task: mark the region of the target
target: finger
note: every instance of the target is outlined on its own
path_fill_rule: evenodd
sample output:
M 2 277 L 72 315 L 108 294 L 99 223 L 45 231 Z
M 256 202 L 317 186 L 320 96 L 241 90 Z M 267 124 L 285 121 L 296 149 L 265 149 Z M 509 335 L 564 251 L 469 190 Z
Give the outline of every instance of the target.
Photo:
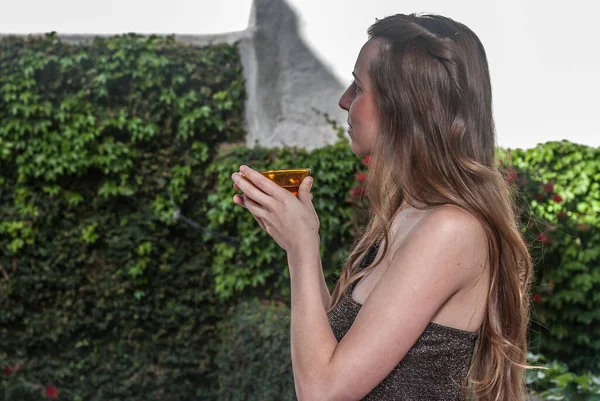
M 247 178 L 242 177 L 240 173 L 233 173 L 232 178 L 239 189 L 241 191 L 248 197 L 252 199 L 258 203 L 262 205 L 269 206 L 273 203 L 271 197 L 255 186 L 253 182 Z
M 243 196 L 244 207 L 245 207 L 252 213 L 255 218 L 261 218 L 261 219 L 265 217 L 267 212 L 265 211 L 264 207 L 247 196 Z
M 261 228 L 262 229 L 266 232 L 267 230 L 266 225 L 264 220 L 255 216 L 253 216 L 254 218 L 258 223 Z
M 267 195 L 274 196 L 285 194 L 288 192 L 272 181 L 265 177 L 263 175 L 247 166 L 243 165 L 240 168 L 240 172 L 245 176 L 258 188 Z
M 234 203 L 242 207 L 247 208 L 244 204 L 244 195 L 235 194 L 233 198 Z M 267 232 L 266 227 L 264 220 L 258 217 L 253 215 L 253 217 L 258 223 L 261 228 L 261 229 Z
M 237 194 L 233 196 L 233 201 L 235 204 L 245 208 L 243 197 L 243 195 L 242 195 Z
M 301 202 L 305 204 L 311 203 L 311 194 L 310 192 L 312 187 L 313 179 L 310 175 L 301 182 L 298 193 L 298 197 Z

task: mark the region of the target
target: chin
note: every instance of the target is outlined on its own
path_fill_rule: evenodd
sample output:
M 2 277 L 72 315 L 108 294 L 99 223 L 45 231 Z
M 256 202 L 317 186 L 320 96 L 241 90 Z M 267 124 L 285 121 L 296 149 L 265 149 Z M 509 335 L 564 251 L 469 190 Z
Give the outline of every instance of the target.
M 367 152 L 359 146 L 353 141 L 351 141 L 350 145 L 353 153 L 357 156 L 362 158 L 370 154 L 370 152 Z
M 357 147 L 354 143 L 355 142 L 351 142 L 350 146 L 352 151 L 356 156 L 361 157 L 362 157 L 362 153 Z

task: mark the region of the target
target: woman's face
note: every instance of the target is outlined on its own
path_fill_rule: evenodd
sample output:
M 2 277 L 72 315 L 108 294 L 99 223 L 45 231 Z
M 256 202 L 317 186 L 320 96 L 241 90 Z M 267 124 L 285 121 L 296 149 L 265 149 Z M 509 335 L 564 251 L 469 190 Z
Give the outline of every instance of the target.
M 374 143 L 377 136 L 379 127 L 378 114 L 376 108 L 376 104 L 369 74 L 369 65 L 378 55 L 381 42 L 377 40 L 369 40 L 362 48 L 360 52 L 353 71 L 354 80 L 341 97 L 339 101 L 339 106 L 348 112 L 348 132 L 351 142 L 351 147 L 354 153 L 358 156 L 366 156 L 372 153 Z

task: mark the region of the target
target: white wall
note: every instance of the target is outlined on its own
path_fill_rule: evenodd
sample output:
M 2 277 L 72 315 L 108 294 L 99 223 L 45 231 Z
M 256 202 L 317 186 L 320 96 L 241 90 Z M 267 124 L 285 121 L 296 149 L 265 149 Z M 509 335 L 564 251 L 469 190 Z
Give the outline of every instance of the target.
M 478 34 L 488 52 L 494 93 L 494 107 L 500 146 L 529 148 L 540 142 L 565 139 L 594 146 L 600 146 L 600 37 L 594 17 L 600 3 L 596 0 L 572 0 L 567 3 L 556 0 L 369 0 L 288 0 L 292 7 L 298 11 L 306 41 L 344 83 L 349 82 L 356 55 L 366 38 L 366 29 L 377 18 L 400 12 L 431 12 L 446 15 L 466 24 Z M 62 33 L 184 33 L 197 34 L 226 32 L 246 29 L 252 0 L 85 0 L 42 0 L 18 1 L 0 0 L 0 33 L 25 33 L 55 31 Z

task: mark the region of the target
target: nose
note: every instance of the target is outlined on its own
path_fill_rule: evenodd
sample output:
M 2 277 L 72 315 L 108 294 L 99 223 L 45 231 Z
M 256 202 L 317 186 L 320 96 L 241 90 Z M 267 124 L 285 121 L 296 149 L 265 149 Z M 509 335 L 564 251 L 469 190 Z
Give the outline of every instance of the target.
M 339 100 L 338 104 L 340 108 L 341 108 L 346 111 L 349 111 L 350 103 L 351 105 L 350 87 L 348 87 Z

